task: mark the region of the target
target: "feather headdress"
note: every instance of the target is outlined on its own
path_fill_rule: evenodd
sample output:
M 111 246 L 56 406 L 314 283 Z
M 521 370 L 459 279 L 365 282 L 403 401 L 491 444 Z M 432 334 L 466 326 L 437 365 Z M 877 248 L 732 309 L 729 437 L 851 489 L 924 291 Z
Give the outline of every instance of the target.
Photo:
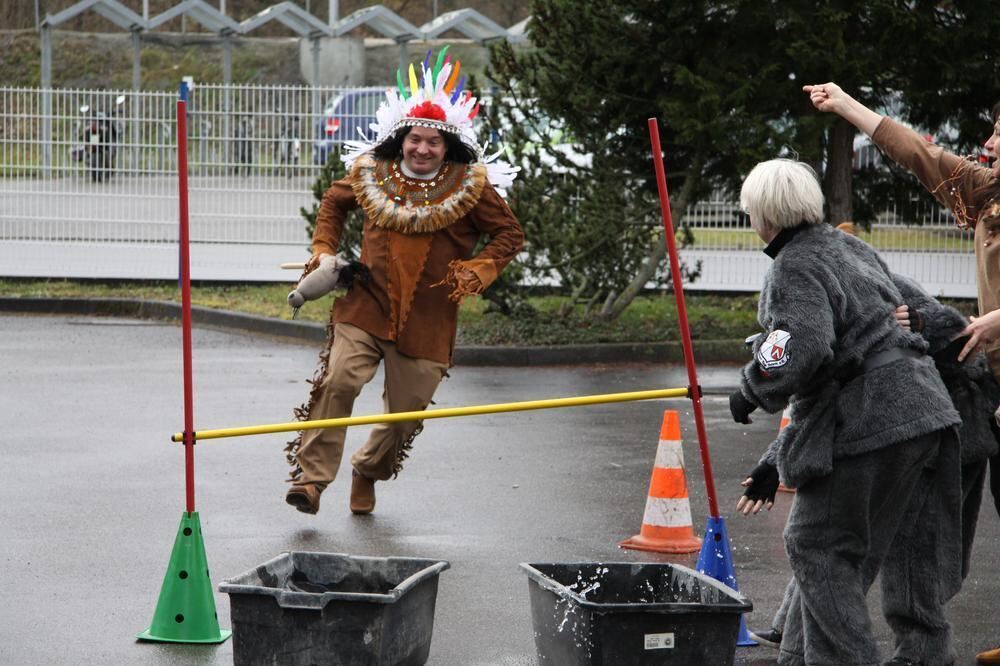
M 397 87 L 386 90 L 386 100 L 382 102 L 376 113 L 376 121 L 370 124 L 370 135 L 358 128 L 361 139 L 345 141 L 342 159 L 349 169 L 359 156 L 370 151 L 391 138 L 403 127 L 427 127 L 452 134 L 475 152 L 478 162 L 486 167 L 488 180 L 496 188 L 502 191 L 511 185 L 519 169 L 498 159 L 503 151 L 497 151 L 490 155 L 485 154 L 485 146 L 479 146 L 473 123 L 480 110 L 480 104 L 470 91 L 464 90 L 466 77 L 460 74 L 461 66 L 459 60 L 453 60 L 447 55 L 448 45 L 438 53 L 435 63 L 431 63 L 431 53 L 429 49 L 420 68 L 420 81 L 413 63 L 409 65 L 406 82 L 402 70 L 397 70 Z

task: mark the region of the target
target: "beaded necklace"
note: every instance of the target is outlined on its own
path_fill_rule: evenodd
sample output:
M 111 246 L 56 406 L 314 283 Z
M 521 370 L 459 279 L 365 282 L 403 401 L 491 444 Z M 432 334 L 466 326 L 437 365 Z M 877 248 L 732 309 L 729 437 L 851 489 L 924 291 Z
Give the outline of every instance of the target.
M 486 183 L 486 171 L 483 165 L 445 162 L 434 178 L 422 179 L 408 177 L 401 169 L 399 160 L 378 160 L 364 154 L 356 160 L 351 171 L 352 187 L 359 203 L 374 225 L 406 233 L 420 233 L 438 230 L 457 221 L 474 207 Z
M 447 162 L 443 163 L 437 174 L 433 178 L 427 179 L 410 178 L 402 172 L 399 160 L 394 160 L 390 164 L 386 173 L 377 180 L 378 185 L 385 190 L 386 194 L 394 201 L 402 204 L 404 200 L 414 204 L 428 206 L 436 203 L 441 194 L 440 189 L 449 180 L 448 176 L 451 169 L 451 164 Z

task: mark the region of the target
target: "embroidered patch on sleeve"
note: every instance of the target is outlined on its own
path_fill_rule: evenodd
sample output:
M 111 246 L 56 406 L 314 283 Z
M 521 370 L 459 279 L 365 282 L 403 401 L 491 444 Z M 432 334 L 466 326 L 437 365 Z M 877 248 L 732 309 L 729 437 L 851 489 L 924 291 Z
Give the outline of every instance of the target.
M 770 333 L 758 349 L 757 356 L 757 362 L 761 369 L 766 370 L 783 366 L 789 361 L 788 347 L 791 339 L 791 333 L 778 329 Z

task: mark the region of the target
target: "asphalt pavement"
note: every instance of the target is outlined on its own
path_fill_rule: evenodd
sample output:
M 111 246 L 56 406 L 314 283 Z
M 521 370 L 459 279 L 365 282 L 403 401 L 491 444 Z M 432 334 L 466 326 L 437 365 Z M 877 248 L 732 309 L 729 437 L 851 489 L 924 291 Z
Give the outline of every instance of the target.
M 318 516 L 300 514 L 285 504 L 283 434 L 206 441 L 195 447 L 196 499 L 214 586 L 288 550 L 440 558 L 452 563 L 441 575 L 430 660 L 431 665 L 508 665 L 536 663 L 526 577 L 518 569 L 519 562 L 656 561 L 694 566 L 698 554 L 669 556 L 618 549 L 617 542 L 639 531 L 663 409 L 680 411 L 695 534 L 702 535 L 709 512 L 690 402 L 682 398 L 428 421 L 399 479 L 377 485 L 378 503 L 374 515 L 358 518 L 347 511 L 349 477 L 345 473 L 325 492 Z M 136 642 L 135 635 L 150 625 L 185 501 L 183 449 L 168 438 L 183 427 L 180 330 L 176 324 L 132 319 L 0 314 L 0 412 L 3 416 L 0 473 L 4 599 L 0 611 L 0 664 L 231 664 L 232 640 L 212 646 Z M 789 575 L 780 535 L 792 496 L 783 494 L 772 512 L 749 519 L 733 515 L 741 480 L 778 429 L 778 415 L 758 415 L 750 427 L 731 423 L 725 396 L 736 380 L 736 366 L 699 367 L 715 483 L 731 540 L 738 583 L 756 608 L 746 619 L 751 627 L 767 626 Z M 198 328 L 194 330 L 195 426 L 202 429 L 291 421 L 291 409 L 305 399 L 319 348 L 264 336 Z M 432 408 L 687 386 L 683 367 L 652 364 L 533 367 L 456 367 L 439 390 Z M 988 498 L 982 509 L 971 575 L 949 609 L 961 664 L 971 664 L 975 653 L 1000 642 L 996 606 L 1000 583 L 992 573 L 1000 563 L 1000 522 Z M 357 400 L 356 415 L 381 411 L 381 373 Z M 737 664 L 773 665 L 775 652 L 759 647 L 738 649 Z M 890 634 L 879 616 L 877 588 L 869 597 L 883 654 L 887 654 Z M 231 629 L 228 596 L 214 593 L 220 624 Z M 368 428 L 348 432 L 347 454 L 362 443 Z

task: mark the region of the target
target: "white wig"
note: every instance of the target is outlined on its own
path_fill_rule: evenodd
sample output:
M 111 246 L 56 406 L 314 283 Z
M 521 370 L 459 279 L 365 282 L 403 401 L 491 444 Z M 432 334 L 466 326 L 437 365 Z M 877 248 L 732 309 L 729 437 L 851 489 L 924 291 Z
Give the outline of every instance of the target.
M 779 229 L 792 228 L 804 223 L 813 224 L 823 221 L 824 198 L 814 171 L 807 164 L 787 159 L 774 159 L 757 164 L 746 178 L 742 186 L 740 198 L 741 208 L 757 223 L 763 223 Z

